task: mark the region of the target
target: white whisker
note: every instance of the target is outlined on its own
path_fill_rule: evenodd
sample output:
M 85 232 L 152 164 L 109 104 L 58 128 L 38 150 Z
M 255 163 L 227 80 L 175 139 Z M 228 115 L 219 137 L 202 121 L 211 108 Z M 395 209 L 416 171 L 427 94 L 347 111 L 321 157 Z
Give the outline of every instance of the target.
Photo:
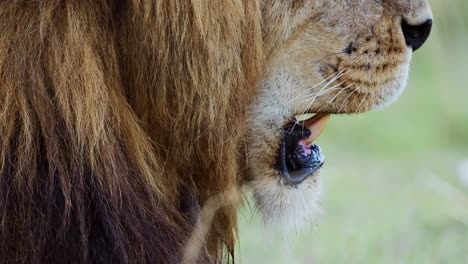
M 361 107 L 368 96 L 370 94 L 366 94 L 363 98 L 357 109 L 358 112 L 363 112 L 359 109 L 361 109 Z
M 343 88 L 342 89 L 339 93 L 338 93 L 331 99 L 329 103 L 331 103 L 343 92 L 348 89 L 356 83 L 351 83 L 351 84 Z
M 345 100 L 342 105 L 338 111 L 338 112 L 342 112 L 341 111 L 349 99 L 357 90 L 363 86 L 364 85 L 361 85 L 357 87 L 352 91 L 354 92 L 351 92 Z
M 308 96 L 310 97 L 306 99 L 309 100 L 313 99 L 314 96 L 321 96 L 325 94 L 329 94 L 328 93 L 336 90 L 340 90 L 344 88 L 340 87 L 344 82 L 345 81 L 341 82 L 333 86 L 328 89 L 327 89 L 320 93 L 314 94 L 316 95 Z
M 325 91 L 324 90 L 338 79 L 345 74 L 347 73 L 343 71 L 342 70 L 342 74 L 339 74 L 332 79 L 317 93 L 315 95 L 310 101 L 307 105 L 307 106 L 304 110 L 303 114 L 310 108 L 321 93 Z
M 303 99 L 304 96 L 307 96 L 307 93 L 309 92 L 320 85 L 324 84 L 325 82 L 325 87 L 328 87 L 330 83 L 330 79 L 332 83 L 345 74 L 344 71 L 340 71 L 340 72 L 331 75 L 325 79 L 309 88 L 304 90 L 304 92 L 306 95 L 301 94 L 295 98 L 290 101 L 293 102 L 300 99 Z M 313 93 L 312 95 L 308 95 L 310 97 L 317 95 L 317 93 Z

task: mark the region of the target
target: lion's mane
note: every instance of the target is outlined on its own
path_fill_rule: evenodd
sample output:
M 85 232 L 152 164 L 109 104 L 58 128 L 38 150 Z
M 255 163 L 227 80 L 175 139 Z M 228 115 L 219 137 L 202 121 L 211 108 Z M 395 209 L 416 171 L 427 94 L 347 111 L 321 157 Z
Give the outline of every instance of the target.
M 237 186 L 238 177 L 239 141 L 242 133 L 247 103 L 255 92 L 255 84 L 262 60 L 260 13 L 257 1 L 245 0 L 211 0 L 208 5 L 198 1 L 102 0 L 84 1 L 62 0 L 32 1 L 15 0 L 0 2 L 0 258 L 3 263 L 176 263 L 181 260 L 183 250 L 197 218 L 197 211 L 211 197 Z M 232 253 L 235 243 L 236 215 L 235 204 L 228 204 L 218 210 L 211 225 L 200 261 L 219 258 L 225 247 Z

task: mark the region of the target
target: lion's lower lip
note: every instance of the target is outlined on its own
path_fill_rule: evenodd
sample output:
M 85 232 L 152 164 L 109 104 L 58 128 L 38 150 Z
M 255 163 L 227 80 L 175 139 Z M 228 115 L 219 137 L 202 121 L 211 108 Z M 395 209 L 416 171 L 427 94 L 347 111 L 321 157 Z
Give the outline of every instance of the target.
M 277 169 L 281 172 L 286 184 L 295 186 L 301 183 L 319 169 L 324 164 L 324 156 L 321 148 L 317 145 L 311 143 L 322 133 L 328 118 L 326 115 L 316 115 L 316 116 L 302 122 L 292 122 L 286 125 L 283 129 L 283 136 L 277 162 Z
M 310 176 L 323 166 L 324 162 L 324 157 L 323 153 L 321 149 L 318 145 L 314 144 L 310 146 L 312 154 L 308 156 L 306 156 L 299 158 L 293 158 L 289 156 L 285 148 L 283 152 L 284 156 L 280 157 L 282 163 L 280 167 L 281 172 L 284 179 L 285 184 L 295 186 L 301 183 Z M 295 167 L 291 168 L 291 163 L 295 163 Z

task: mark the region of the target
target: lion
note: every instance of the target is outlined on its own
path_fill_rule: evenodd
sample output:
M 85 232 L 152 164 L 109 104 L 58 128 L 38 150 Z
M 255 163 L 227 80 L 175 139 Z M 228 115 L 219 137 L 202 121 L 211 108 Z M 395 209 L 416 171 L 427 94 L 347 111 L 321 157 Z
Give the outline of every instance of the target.
M 360 113 L 384 107 L 395 101 L 402 93 L 406 85 L 412 52 L 420 48 L 428 38 L 432 25 L 432 12 L 427 1 L 382 0 L 336 1 L 321 0 L 309 1 L 272 1 L 264 1 L 262 16 L 265 42 L 264 52 L 268 54 L 259 85 L 259 92 L 253 105 L 248 123 L 247 141 L 249 170 L 248 184 L 253 191 L 257 206 L 262 213 L 266 222 L 283 231 L 299 230 L 312 221 L 320 211 L 319 203 L 321 191 L 320 169 L 324 162 L 324 155 L 321 148 L 313 143 L 326 125 L 329 115 Z M 318 114 L 301 121 L 294 119 L 298 114 Z
M 233 260 L 237 237 L 237 209 L 242 203 L 244 185 L 252 190 L 258 207 L 266 219 L 285 229 L 296 228 L 305 225 L 315 217 L 320 191 L 319 170 L 325 160 L 322 150 L 313 142 L 325 127 L 329 115 L 364 112 L 389 104 L 401 94 L 406 83 L 411 54 L 427 40 L 432 24 L 432 14 L 427 0 L 362 0 L 358 1 L 294 0 L 211 0 L 208 4 L 199 1 L 103 0 L 77 1 L 65 0 L 30 1 L 17 0 L 0 2 L 0 259 L 5 263 L 207 263 Z M 318 114 L 300 119 L 298 114 Z

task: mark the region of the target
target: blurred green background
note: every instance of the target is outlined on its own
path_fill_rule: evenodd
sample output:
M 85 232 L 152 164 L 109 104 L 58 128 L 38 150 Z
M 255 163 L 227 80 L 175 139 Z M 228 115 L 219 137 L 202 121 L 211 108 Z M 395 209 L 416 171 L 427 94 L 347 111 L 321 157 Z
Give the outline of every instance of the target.
M 264 228 L 252 205 L 244 208 L 241 214 L 239 263 L 457 263 L 468 263 L 468 0 L 431 0 L 435 20 L 433 31 L 427 44 L 414 54 L 409 83 L 406 91 L 399 101 L 383 111 L 351 116 L 334 116 L 319 143 L 325 150 L 328 165 L 322 171 L 325 193 L 322 203 L 324 213 L 319 222 L 312 230 L 286 237 Z

